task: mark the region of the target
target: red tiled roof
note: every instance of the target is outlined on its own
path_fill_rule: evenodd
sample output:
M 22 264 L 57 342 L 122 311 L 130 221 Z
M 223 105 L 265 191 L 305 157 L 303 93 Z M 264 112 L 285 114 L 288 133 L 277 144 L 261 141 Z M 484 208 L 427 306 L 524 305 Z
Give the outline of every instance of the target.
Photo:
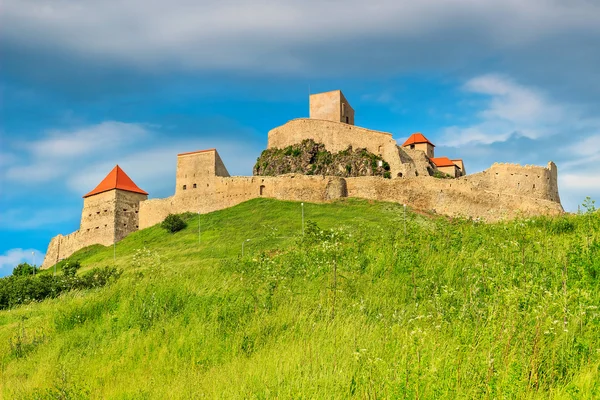
M 438 157 L 436 158 L 430 158 L 431 161 L 438 167 L 443 167 L 454 166 L 458 167 L 457 165 L 452 162 L 449 158 L 445 157 Z
M 148 195 L 148 193 L 139 188 L 117 164 L 113 169 L 100 183 L 95 189 L 83 196 L 85 198 L 101 193 L 111 190 L 116 189 Z
M 179 156 L 188 155 L 193 154 L 207 152 L 215 151 L 217 149 L 213 148 L 211 149 L 201 150 L 197 151 L 181 153 L 176 156 Z
M 427 143 L 428 143 L 435 147 L 435 145 L 428 140 L 424 135 L 419 132 L 413 134 L 406 140 L 402 146 L 407 146 L 412 144 Z

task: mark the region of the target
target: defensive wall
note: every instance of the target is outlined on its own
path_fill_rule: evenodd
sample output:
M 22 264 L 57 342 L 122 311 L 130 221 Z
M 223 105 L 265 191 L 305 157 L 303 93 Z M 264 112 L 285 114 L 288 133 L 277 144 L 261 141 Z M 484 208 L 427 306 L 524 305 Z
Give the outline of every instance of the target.
M 406 203 L 417 209 L 434 211 L 439 214 L 477 218 L 493 221 L 521 216 L 545 215 L 557 215 L 563 212 L 558 194 L 556 167 L 553 162 L 544 167 L 496 163 L 489 169 L 479 173 L 454 179 L 439 179 L 417 171 L 427 168 L 427 162 L 417 157 L 424 154 L 416 150 L 400 150 L 404 157 L 415 157 L 418 161 L 411 166 L 414 175 L 408 174 L 402 178 L 388 179 L 377 177 L 358 177 L 346 178 L 292 174 L 273 177 L 262 176 L 242 177 L 230 177 L 216 150 L 210 150 L 179 155 L 175 194 L 169 198 L 144 200 L 145 196 L 118 190 L 101 194 L 85 200 L 80 230 L 66 236 L 59 235 L 51 240 L 42 268 L 47 268 L 81 248 L 94 244 L 110 245 L 133 231 L 160 223 L 168 214 L 188 212 L 206 213 L 230 207 L 254 198 L 261 197 L 295 201 L 322 202 L 347 197 Z
M 439 179 L 424 174 L 406 177 L 402 179 L 388 179 L 373 177 L 342 178 L 291 174 L 273 177 L 262 176 L 240 177 L 194 174 L 189 169 L 183 174 L 194 178 L 187 178 L 185 191 L 181 180 L 174 196 L 164 199 L 147 200 L 140 203 L 140 229 L 146 228 L 160 222 L 170 213 L 195 212 L 206 213 L 229 207 L 257 197 L 313 202 L 322 202 L 341 197 L 350 197 L 406 203 L 418 209 L 434 211 L 441 214 L 485 219 L 491 221 L 523 215 L 527 216 L 543 214 L 556 215 L 563 212 L 558 195 L 556 180 L 556 166 L 550 162 L 547 168 L 534 166 L 523 167 L 513 164 L 495 164 L 489 169 L 480 173 L 455 179 Z M 178 161 L 178 165 L 203 165 L 202 170 L 220 160 L 216 151 L 184 155 L 195 160 Z

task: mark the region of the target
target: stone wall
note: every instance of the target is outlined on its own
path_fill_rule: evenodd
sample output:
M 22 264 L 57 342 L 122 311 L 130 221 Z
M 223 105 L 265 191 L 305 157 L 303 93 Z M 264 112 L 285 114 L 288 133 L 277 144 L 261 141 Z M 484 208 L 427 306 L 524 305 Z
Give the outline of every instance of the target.
M 405 203 L 417 209 L 434 211 L 439 214 L 477 218 L 492 221 L 519 216 L 557 215 L 563 212 L 558 193 L 556 166 L 551 161 L 547 168 L 535 166 L 521 166 L 513 164 L 494 164 L 490 169 L 473 175 L 452 179 L 440 179 L 429 176 L 430 161 L 422 151 L 398 148 L 391 135 L 335 122 L 317 121 L 322 129 L 324 125 L 330 127 L 316 139 L 326 143 L 329 138 L 332 151 L 346 149 L 337 140 L 342 131 L 339 126 L 344 126 L 348 135 L 347 142 L 358 144 L 358 140 L 370 151 L 381 148 L 383 156 L 393 149 L 399 163 L 396 171 L 403 174 L 401 179 L 386 179 L 378 177 L 361 177 L 345 178 L 292 174 L 277 176 L 230 177 L 215 150 L 178 156 L 177 186 L 175 194 L 169 198 L 145 200 L 146 196 L 117 190 L 104 193 L 85 199 L 80 230 L 67 236 L 57 235 L 50 243 L 42 268 L 50 267 L 59 260 L 82 248 L 96 243 L 108 245 L 134 231 L 160 223 L 169 213 L 197 212 L 206 213 L 230 207 L 257 197 L 265 197 L 283 200 L 322 202 L 348 196 L 367 199 Z M 316 126 L 304 120 L 294 120 L 289 131 L 269 133 L 269 145 L 275 147 L 287 147 L 286 139 L 293 143 L 303 127 L 309 132 Z
M 60 260 L 69 256 L 80 249 L 93 244 L 109 245 L 124 238 L 131 233 L 139 229 L 139 204 L 147 199 L 147 195 L 125 191 L 116 189 L 101 193 L 85 198 L 79 230 L 67 235 L 58 235 L 51 240 L 43 263 L 41 268 L 48 268 Z
M 272 129 L 268 134 L 268 148 L 283 148 L 301 142 L 305 139 L 312 139 L 318 143 L 323 143 L 329 152 L 338 152 L 344 150 L 349 146 L 355 148 L 366 148 L 369 152 L 380 155 L 390 164 L 392 177 L 404 171 L 398 152 L 398 146 L 390 133 L 376 131 L 339 122 L 311 119 L 294 119 L 279 127 Z
M 68 257 L 77 251 L 85 247 L 95 244 L 109 245 L 113 243 L 112 236 L 108 241 L 108 235 L 103 235 L 100 231 L 94 230 L 88 232 L 78 230 L 68 235 L 62 235 L 60 234 L 52 238 L 47 249 L 45 257 L 41 267 L 43 269 L 49 268 L 61 260 Z
M 461 177 L 457 180 L 460 182 L 469 182 L 474 188 L 492 191 L 503 194 L 512 194 L 522 196 L 545 199 L 560 203 L 557 179 L 557 170 L 556 166 L 553 162 L 549 162 L 547 168 L 531 165 L 521 166 L 517 164 L 499 163 L 494 163 L 490 169 L 474 174 Z

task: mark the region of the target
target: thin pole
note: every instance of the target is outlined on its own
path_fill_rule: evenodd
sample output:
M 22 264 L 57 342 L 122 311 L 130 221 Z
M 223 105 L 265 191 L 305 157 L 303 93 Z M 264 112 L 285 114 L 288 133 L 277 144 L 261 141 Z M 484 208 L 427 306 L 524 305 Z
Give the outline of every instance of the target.
M 406 226 L 406 204 L 404 204 L 404 233 L 405 237 L 407 233 Z
M 301 205 L 302 215 L 302 234 L 304 237 L 304 205 L 302 201 Z

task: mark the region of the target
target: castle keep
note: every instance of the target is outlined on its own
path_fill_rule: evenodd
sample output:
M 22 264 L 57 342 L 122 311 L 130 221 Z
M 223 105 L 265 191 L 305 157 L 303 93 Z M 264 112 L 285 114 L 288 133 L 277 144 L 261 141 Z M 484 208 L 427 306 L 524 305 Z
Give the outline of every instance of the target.
M 159 223 L 170 213 L 195 212 L 206 213 L 226 208 L 257 197 L 266 197 L 284 200 L 320 202 L 349 197 L 404 203 L 421 210 L 431 210 L 443 215 L 479 218 L 489 221 L 532 215 L 556 215 L 563 212 L 558 191 L 556 165 L 550 161 L 546 167 L 496 163 L 487 170 L 467 176 L 463 160 L 435 155 L 435 146 L 422 133 L 414 133 L 400 147 L 390 133 L 354 126 L 354 111 L 340 90 L 311 95 L 309 101 L 310 117 L 294 119 L 268 132 L 268 149 L 281 149 L 298 144 L 307 138 L 323 144 L 329 152 L 338 152 L 350 149 L 364 149 L 388 163 L 391 179 L 375 176 L 330 176 L 299 174 L 287 174 L 276 176 L 230 176 L 216 149 L 212 149 L 178 154 L 174 196 L 162 199 L 147 199 L 148 194 L 137 186 L 117 165 L 96 188 L 84 196 L 80 230 L 65 236 L 59 235 L 51 239 L 42 267 L 48 268 L 81 248 L 94 244 L 110 245 L 120 240 L 132 232 Z

